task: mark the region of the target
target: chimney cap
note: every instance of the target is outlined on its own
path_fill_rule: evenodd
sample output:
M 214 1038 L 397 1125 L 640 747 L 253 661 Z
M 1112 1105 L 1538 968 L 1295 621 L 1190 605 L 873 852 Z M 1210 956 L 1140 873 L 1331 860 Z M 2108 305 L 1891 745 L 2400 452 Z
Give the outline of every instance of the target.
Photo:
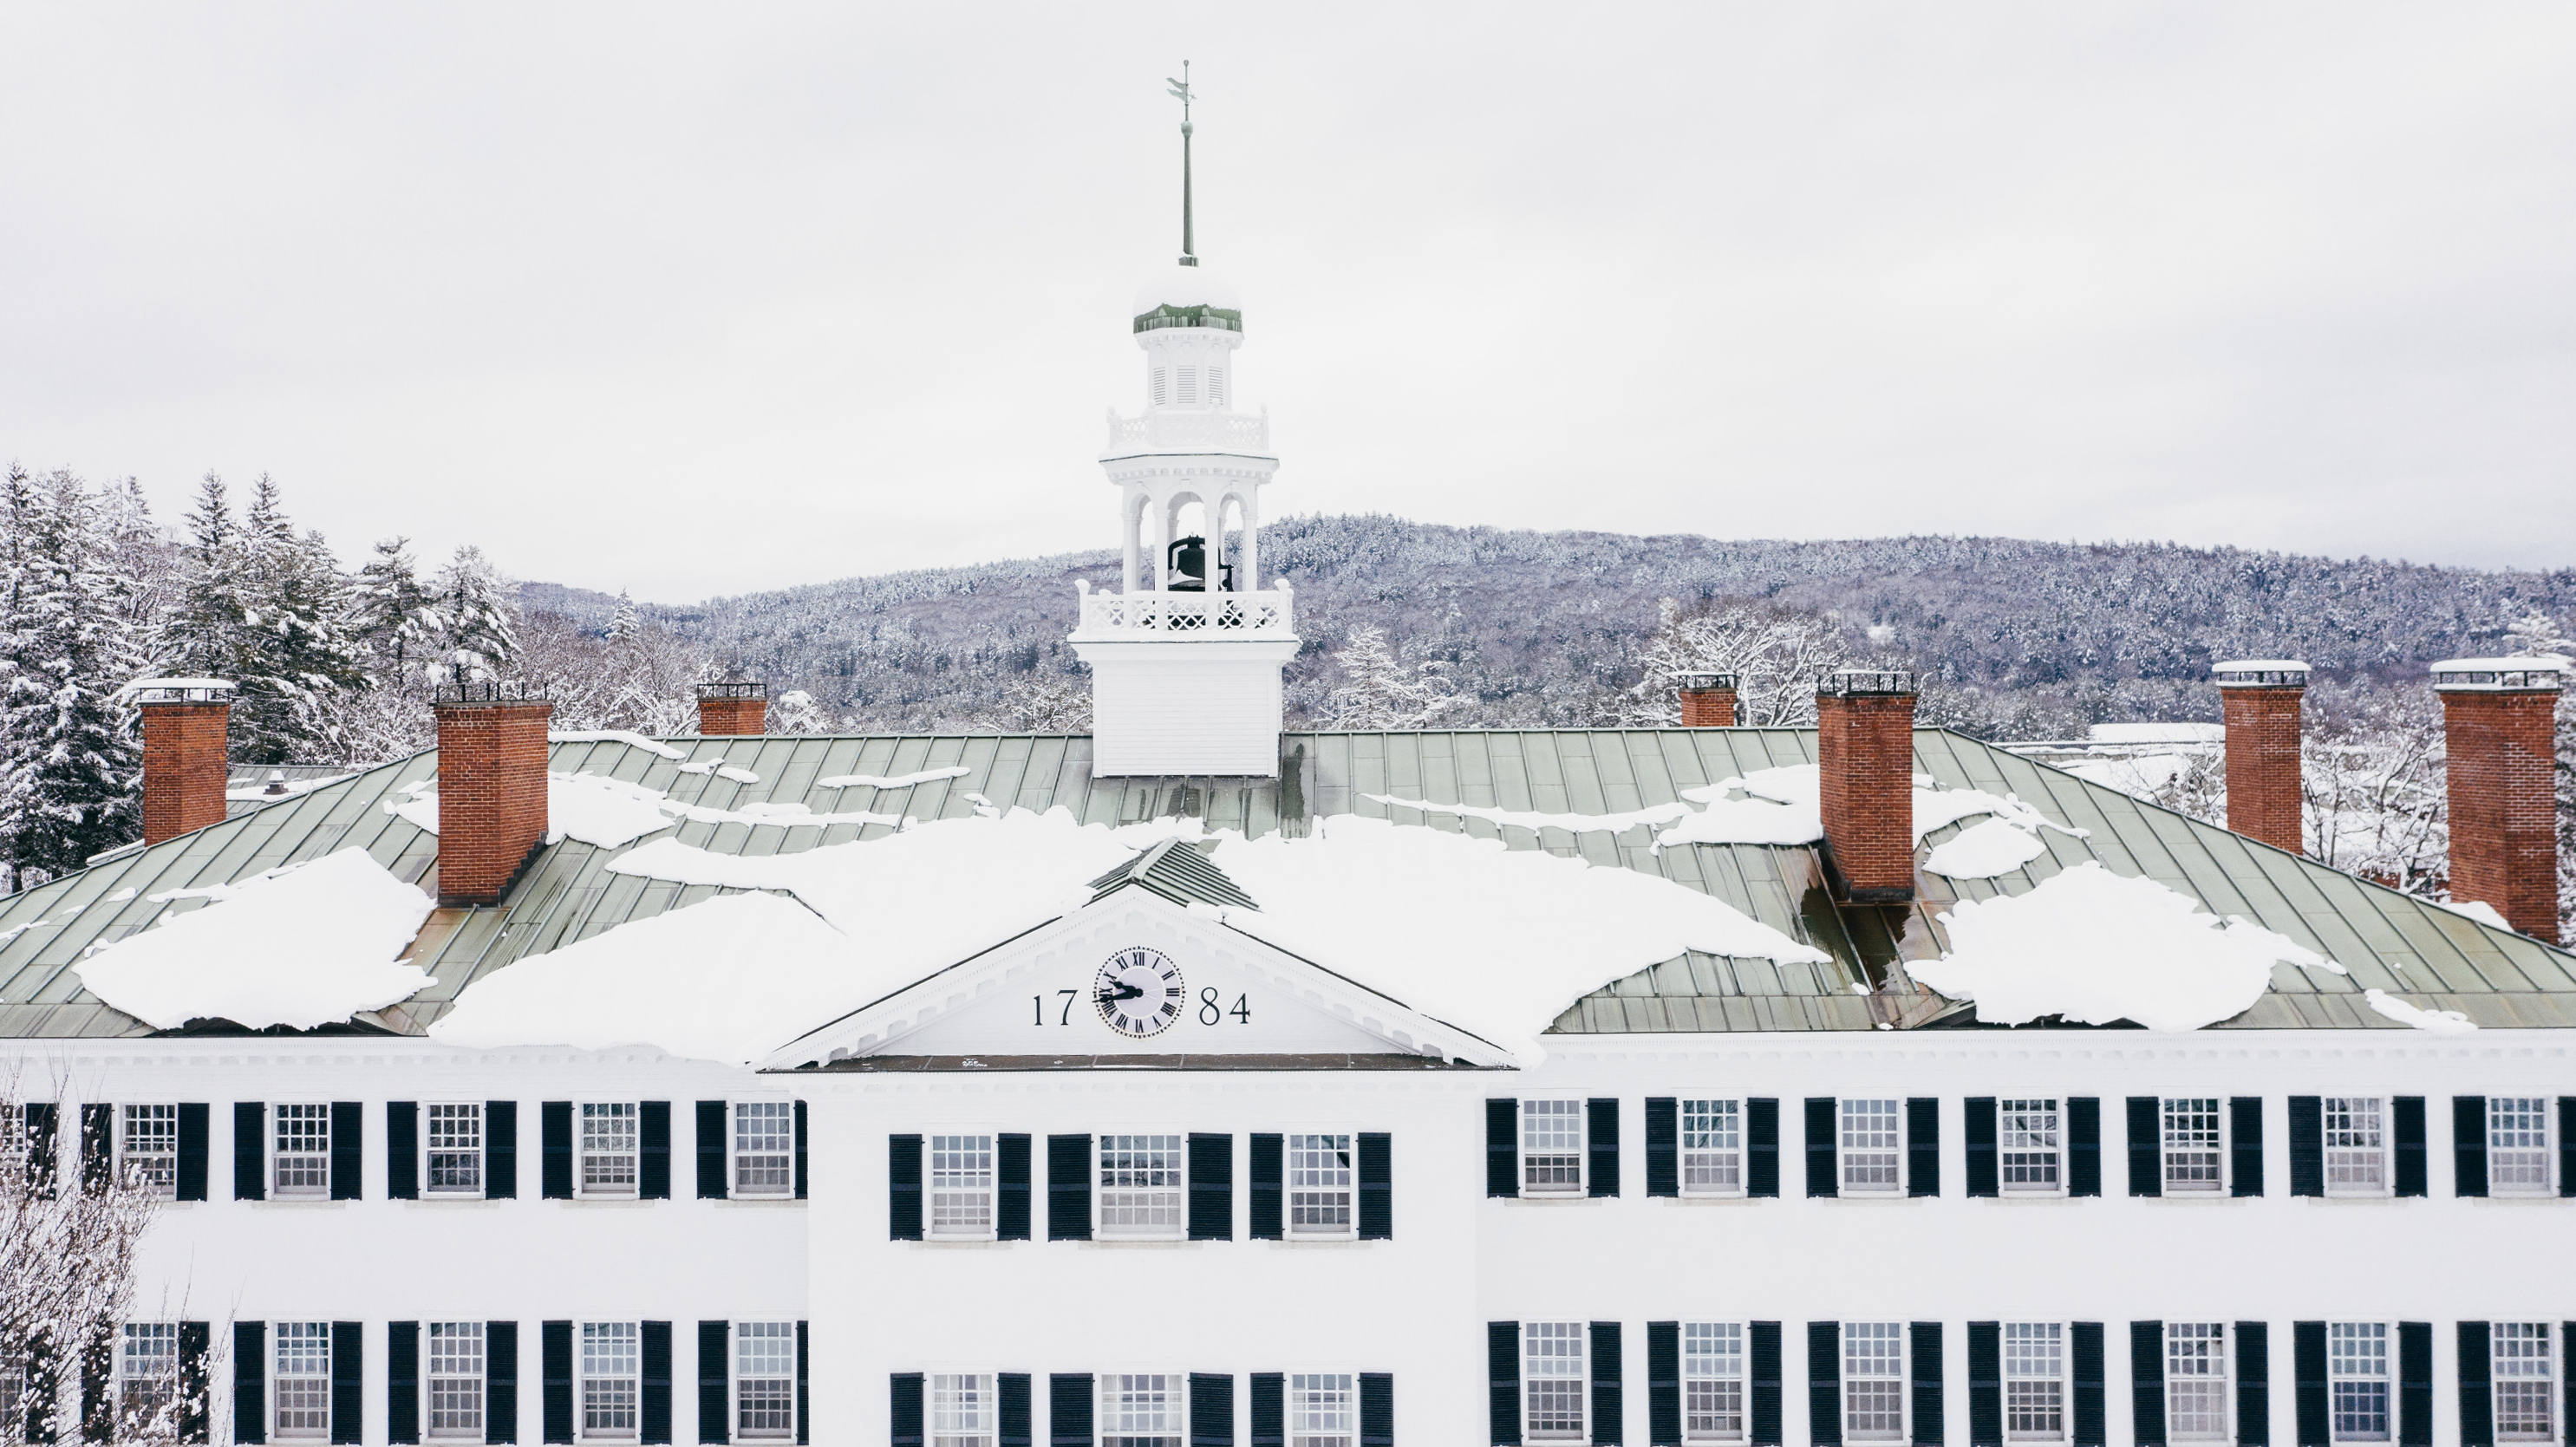
M 237 686 L 229 680 L 207 677 L 140 678 L 125 685 L 119 692 L 132 697 L 137 704 L 226 702 Z
M 550 688 L 546 685 L 522 682 L 480 681 L 437 685 L 433 695 L 433 706 L 517 704 L 521 703 L 551 703 Z
M 2304 688 L 2312 667 L 2304 661 L 2284 659 L 2245 659 L 2219 662 L 2212 665 L 2213 680 L 2221 687 L 2277 687 Z
M 1678 685 L 1680 691 L 1689 692 L 1716 690 L 1735 690 L 1739 684 L 1739 675 L 1731 671 L 1694 671 L 1680 674 Z
M 766 699 L 768 695 L 767 685 L 760 681 L 721 681 L 700 683 L 695 686 L 696 696 L 699 700 L 720 699 Z
M 2430 668 L 2435 689 L 2441 692 L 2557 692 L 2562 686 L 2562 677 L 2570 662 L 2557 654 L 2513 657 L 2452 659 L 2433 663 Z
M 1819 695 L 1846 696 L 1910 696 L 1916 692 L 1916 674 L 1913 670 L 1848 668 L 1832 670 L 1821 675 L 1818 685 Z

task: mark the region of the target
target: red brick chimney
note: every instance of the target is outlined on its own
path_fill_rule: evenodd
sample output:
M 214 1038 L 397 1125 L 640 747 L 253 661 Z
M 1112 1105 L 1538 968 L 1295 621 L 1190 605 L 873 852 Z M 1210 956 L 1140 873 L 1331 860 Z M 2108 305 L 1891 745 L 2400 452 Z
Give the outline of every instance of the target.
M 765 683 L 732 681 L 697 685 L 700 736 L 757 736 L 764 734 L 767 693 Z
M 1821 680 L 1817 700 L 1819 719 L 1820 810 L 1827 844 L 1828 875 L 1848 902 L 1863 904 L 1900 904 L 1914 898 L 1914 872 L 1911 800 L 1914 773 L 1913 720 L 1916 702 L 1915 676 L 1907 671 L 1839 670 Z
M 2485 901 L 2522 933 L 2556 944 L 2559 938 L 2553 776 L 2553 726 L 2564 664 L 2554 658 L 2453 659 L 2432 665 L 2434 685 L 2444 704 L 2449 808 L 2449 891 L 2453 901 Z
M 1730 728 L 1736 726 L 1738 675 L 1708 672 L 1681 675 L 1679 691 L 1681 726 L 1687 728 Z
M 144 749 L 143 788 L 143 841 L 149 845 L 222 821 L 226 817 L 227 745 L 231 681 L 207 678 L 146 679 L 130 686 L 142 717 Z
M 2214 664 L 2213 675 L 2221 693 L 2225 734 L 2224 759 L 2229 829 L 2292 853 L 2302 852 L 2301 705 L 2310 665 L 2295 660 L 2240 660 Z
M 553 708 L 543 691 L 490 683 L 439 686 L 434 699 L 439 749 L 439 903 L 453 905 L 497 904 L 542 840 L 548 825 L 547 725 Z

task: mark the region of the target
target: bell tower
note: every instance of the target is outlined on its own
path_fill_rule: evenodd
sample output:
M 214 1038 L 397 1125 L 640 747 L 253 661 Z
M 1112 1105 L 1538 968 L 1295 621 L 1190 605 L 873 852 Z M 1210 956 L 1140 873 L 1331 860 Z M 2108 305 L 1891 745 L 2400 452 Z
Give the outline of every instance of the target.
M 1191 104 L 1186 65 L 1170 92 L 1183 103 L 1183 248 L 1177 265 L 1147 282 L 1134 297 L 1131 333 L 1145 360 L 1145 409 L 1131 418 L 1111 409 L 1103 467 L 1118 492 L 1122 555 L 1120 592 L 1082 595 L 1080 624 L 1070 640 L 1094 674 L 1094 774 L 1105 776 L 1276 776 L 1283 707 L 1280 671 L 1298 649 L 1287 587 L 1262 588 L 1258 545 L 1259 493 L 1278 466 L 1269 448 L 1267 413 L 1238 412 L 1235 354 L 1244 341 L 1243 312 L 1234 291 L 1201 265 L 1195 252 Z

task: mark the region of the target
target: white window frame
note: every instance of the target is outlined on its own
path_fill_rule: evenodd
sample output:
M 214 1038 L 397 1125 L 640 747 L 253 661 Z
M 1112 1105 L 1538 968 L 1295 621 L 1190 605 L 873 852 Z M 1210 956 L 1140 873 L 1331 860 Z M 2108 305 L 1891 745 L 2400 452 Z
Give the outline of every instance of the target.
M 2158 1151 L 2161 1193 L 2168 1198 L 2225 1198 L 2229 1187 L 2229 1103 L 2226 1097 L 2194 1097 L 2158 1097 Z M 2187 1118 L 2203 1113 L 2194 1108 L 2206 1101 L 2213 1124 L 2211 1144 L 2177 1140 L 2176 1115 Z M 2214 1157 L 2210 1178 L 2204 1181 L 2186 1173 L 2202 1169 L 2193 1158 L 2205 1151 Z
M 737 1321 L 733 1324 L 728 1349 L 730 1379 L 727 1397 L 732 1440 L 745 1442 L 791 1440 L 795 1432 L 795 1324 L 790 1320 Z M 783 1426 L 751 1426 L 748 1421 L 754 1406 L 752 1395 L 756 1385 L 780 1383 L 784 1389 L 777 1394 L 784 1408 L 763 1403 L 764 1409 L 783 1412 Z M 753 1342 L 778 1344 L 772 1354 L 774 1375 L 769 1372 L 753 1373 L 754 1353 L 749 1348 Z
M 998 1132 L 979 1126 L 936 1129 L 922 1136 L 922 1221 L 925 1239 L 944 1241 L 996 1241 L 998 1219 Z M 981 1153 L 981 1187 L 957 1180 L 942 1188 L 941 1158 L 960 1147 L 943 1151 L 942 1142 L 981 1142 L 980 1147 L 969 1145 L 961 1149 Z M 982 1225 L 941 1225 L 941 1196 L 958 1197 L 957 1204 L 971 1211 L 980 1207 Z M 970 1177 L 978 1172 L 951 1167 L 957 1176 Z
M 137 1167 L 141 1168 L 140 1178 L 149 1184 L 154 1194 L 164 1200 L 176 1200 L 176 1176 L 179 1150 L 177 1104 L 169 1101 L 118 1103 L 114 1108 L 117 1180 L 137 1180 Z M 155 1124 L 167 1121 L 168 1151 L 137 1152 L 134 1148 L 135 1121 L 134 1111 L 167 1111 L 168 1115 L 147 1117 Z
M 1585 1198 L 1588 1194 L 1589 1139 L 1587 1102 L 1582 1098 L 1540 1097 L 1521 1099 L 1516 1110 L 1515 1133 L 1518 1195 L 1530 1199 Z M 1565 1153 L 1556 1147 L 1535 1153 L 1532 1148 L 1532 1122 L 1570 1115 L 1574 1143 L 1571 1181 L 1554 1180 L 1533 1183 L 1534 1156 L 1557 1162 Z M 1543 1167 L 1552 1176 L 1565 1170 L 1561 1164 Z
M 278 1200 L 327 1200 L 330 1196 L 330 1170 L 332 1139 L 331 1107 L 328 1101 L 272 1102 L 265 1111 L 268 1152 L 269 1196 Z M 314 1130 L 295 1130 L 291 1136 L 302 1148 L 289 1151 L 290 1124 L 318 1127 Z M 318 1139 L 318 1149 L 310 1144 Z
M 1905 1189 L 1906 1140 L 1904 1099 L 1870 1096 L 1836 1098 L 1836 1147 L 1837 1195 L 1849 1197 L 1903 1196 Z M 1880 1115 L 1877 1106 L 1891 1107 L 1886 1116 L 1891 1144 L 1884 1148 L 1853 1144 L 1856 1124 L 1863 1130 Z M 1884 1155 L 1887 1181 L 1855 1180 L 1855 1172 L 1874 1172 L 1882 1168 L 1876 1159 Z
M 26 1355 L 22 1352 L 13 1354 L 0 1353 L 0 1410 L 23 1420 L 25 1409 L 37 1405 L 27 1400 L 29 1384 Z
M 114 1367 L 113 1407 L 123 1435 L 134 1428 L 146 1405 L 136 1399 L 148 1389 L 157 1400 L 147 1410 L 175 1410 L 178 1398 L 180 1363 L 177 1323 L 131 1322 L 121 1324 L 117 1334 Z M 135 1370 L 138 1357 L 133 1347 L 149 1333 L 149 1339 L 166 1345 L 166 1351 L 153 1354 L 155 1359 L 166 1364 L 145 1377 Z
M 2331 1322 L 2327 1324 L 2329 1437 L 2331 1442 L 2395 1442 L 2397 1433 L 2398 1394 L 2396 1376 L 2398 1349 L 2396 1324 L 2382 1321 L 2358 1322 Z M 2376 1382 L 2382 1430 L 2375 1434 L 2355 1434 L 2344 1431 L 2346 1385 L 2366 1386 Z M 2369 1360 L 2367 1353 L 2352 1353 L 2338 1348 L 2355 1328 L 2374 1335 L 2378 1350 L 2379 1372 L 2375 1375 L 2351 1371 L 2344 1364 L 2351 1360 Z
M 1095 1239 L 1118 1241 L 1161 1241 L 1186 1239 L 1188 1220 L 1188 1133 L 1174 1126 L 1133 1130 L 1102 1132 L 1094 1137 L 1091 1170 Z M 1170 1185 L 1110 1185 L 1112 1152 L 1161 1152 L 1162 1145 L 1115 1145 L 1111 1142 L 1145 1142 L 1169 1141 L 1174 1163 Z M 1111 1210 L 1169 1210 L 1169 1223 L 1111 1223 Z M 1141 1199 L 1112 1208 L 1112 1192 Z M 1157 1204 L 1140 1198 L 1168 1195 L 1168 1205 Z M 1141 1167 L 1127 1166 L 1119 1168 L 1150 1173 L 1157 1169 L 1149 1164 Z
M 2230 1354 L 2232 1328 L 2222 1322 L 2170 1322 L 2163 1323 L 2163 1362 L 2168 1441 L 2174 1443 L 2226 1443 L 2234 1441 L 2234 1394 Z M 2214 1383 L 2219 1427 L 2216 1432 L 2185 1432 L 2172 1425 L 2184 1415 L 2175 1408 L 2177 1383 Z M 2180 1363 L 2213 1363 L 2216 1372 L 2176 1370 Z M 2176 1328 L 2187 1328 L 2193 1335 L 2178 1338 Z M 2210 1344 L 2206 1352 L 2198 1348 L 2202 1342 Z
M 1358 1374 L 1328 1370 L 1288 1373 L 1284 1385 L 1284 1411 L 1287 1447 L 1356 1447 L 1359 1434 Z
M 641 1102 L 630 1100 L 577 1102 L 573 1111 L 575 1199 L 632 1200 L 640 1197 L 641 1154 Z M 622 1118 L 614 1115 L 595 1117 L 604 1120 L 624 1119 L 630 1126 L 631 1147 L 623 1153 L 612 1150 L 592 1151 L 590 1124 L 595 1110 L 616 1111 L 622 1109 L 627 1113 Z M 622 1153 L 625 1159 L 627 1180 L 622 1183 L 592 1184 L 592 1158 L 613 1161 Z
M 2334 1198 L 2383 1198 L 2392 1195 L 2392 1159 L 2389 1147 L 2390 1102 L 2383 1096 L 2350 1095 L 2321 1097 L 2319 1122 L 2325 1195 Z
M 277 1441 L 325 1441 L 330 1435 L 332 1408 L 332 1345 L 330 1321 L 279 1321 L 273 1323 L 268 1346 L 270 1435 Z M 318 1359 L 318 1370 L 289 1372 L 289 1363 L 308 1364 Z
M 792 1099 L 728 1100 L 726 1107 L 727 1190 L 731 1199 L 768 1200 L 792 1198 L 794 1187 L 794 1103 Z M 773 1120 L 780 1128 L 769 1136 L 782 1144 L 779 1150 L 746 1151 L 746 1125 L 754 1120 Z M 745 1178 L 756 1170 L 776 1173 L 776 1182 L 750 1182 Z M 756 1109 L 760 1115 L 747 1114 Z
M 2515 1198 L 2554 1197 L 2557 1189 L 2555 1099 L 2550 1096 L 2507 1095 L 2485 1097 L 2485 1135 L 2489 1196 Z M 2506 1130 L 2498 1121 L 2498 1102 L 2529 1102 L 2537 1106 L 2539 1147 L 2497 1145 L 2497 1139 Z M 2500 1159 L 2507 1151 L 2537 1153 L 2538 1182 L 2504 1180 Z
M 1999 1324 L 2005 1435 L 2006 1443 L 2063 1443 L 2069 1440 L 2071 1406 L 2068 1379 L 2069 1330 L 2063 1322 L 2006 1322 Z M 2016 1403 L 2016 1383 L 2046 1390 L 2033 1391 L 2032 1397 L 2046 1399 L 2045 1410 L 2053 1414 L 2056 1426 L 2051 1430 L 2016 1426 L 2017 1410 L 2031 1411 L 2029 1403 Z
M 1910 1378 L 1905 1322 L 1843 1322 L 1837 1345 L 1842 1357 L 1839 1391 L 1845 1443 L 1907 1443 L 1911 1424 Z M 1892 1431 L 1862 1433 L 1855 1424 L 1853 1386 L 1859 1381 L 1894 1381 L 1897 1424 Z M 1853 1346 L 1861 1329 L 1869 1330 L 1873 1341 L 1893 1340 L 1894 1374 L 1872 1373 L 1865 1377 L 1856 1371 Z
M 8 1103 L 0 1105 L 0 1190 L 15 1190 L 21 1187 L 31 1171 L 40 1165 L 31 1159 L 32 1143 L 27 1127 L 27 1103 Z M 6 1410 L 7 1395 L 0 1392 L 0 1410 Z
M 1749 1331 L 1745 1322 L 1684 1322 L 1679 1325 L 1681 1360 L 1681 1404 L 1685 1444 L 1746 1443 L 1749 1435 Z M 1732 1385 L 1734 1430 L 1694 1425 L 1693 1385 L 1713 1384 L 1713 1395 L 1723 1398 L 1725 1387 Z M 1731 1345 L 1732 1350 L 1692 1352 L 1694 1339 Z M 1722 1402 L 1714 1405 L 1722 1415 L 1726 1410 Z M 1712 1367 L 1698 1367 L 1695 1363 L 1711 1363 Z
M 2019 1096 L 1996 1099 L 1996 1182 L 2001 1197 L 2054 1198 L 2067 1196 L 2066 1110 L 2064 1097 Z M 2015 1172 L 2044 1171 L 2046 1180 L 2015 1180 Z
M 636 1321 L 595 1322 L 588 1321 L 576 1323 L 574 1347 L 575 1359 L 574 1406 L 576 1442 L 634 1442 L 640 1438 L 641 1398 L 641 1323 Z M 592 1383 L 596 1382 L 611 1389 L 621 1381 L 626 1387 L 624 1410 L 634 1425 L 626 1428 L 593 1427 Z M 593 1341 L 613 1344 L 621 1341 L 628 1347 L 632 1371 L 593 1371 Z M 604 1405 L 613 1410 L 616 1405 L 612 1400 Z
M 1747 1151 L 1744 1104 L 1741 1097 L 1705 1096 L 1678 1100 L 1675 1104 L 1677 1163 L 1681 1194 L 1685 1197 L 1723 1199 L 1744 1197 Z M 1695 1148 L 1692 1144 L 1694 1134 L 1713 1138 Z M 1693 1131 L 1694 1107 L 1700 1117 L 1700 1130 Z M 1694 1173 L 1720 1178 L 1694 1182 Z M 1732 1136 L 1732 1146 L 1714 1143 Z M 1732 1176 L 1731 1185 L 1723 1178 Z
M 1101 1447 L 1186 1447 L 1188 1439 L 1188 1374 L 1168 1371 L 1100 1372 L 1096 1387 L 1096 1429 Z M 1163 1424 L 1119 1420 L 1129 1405 L 1118 1400 L 1123 1396 L 1156 1389 L 1163 1394 L 1157 1413 Z M 1161 1382 L 1160 1389 L 1135 1387 L 1130 1384 L 1150 1380 Z
M 1282 1227 L 1285 1240 L 1352 1240 L 1357 1238 L 1358 1179 L 1356 1155 L 1357 1132 L 1333 1127 L 1284 1132 L 1282 1142 Z M 1337 1171 L 1328 1165 L 1325 1169 L 1342 1177 L 1342 1185 L 1308 1183 L 1301 1192 L 1321 1199 L 1308 1202 L 1307 1209 L 1331 1213 L 1338 1210 L 1340 1223 L 1299 1225 L 1298 1143 L 1302 1140 L 1337 1141 L 1341 1160 Z M 1338 1207 L 1330 1200 L 1338 1195 Z
M 1524 1322 L 1521 1327 L 1520 1358 L 1522 1392 L 1521 1412 L 1524 1440 L 1531 1443 L 1561 1442 L 1576 1443 L 1589 1441 L 1591 1425 L 1589 1333 L 1587 1323 L 1579 1322 Z M 1574 1373 L 1549 1372 L 1544 1379 L 1553 1382 L 1570 1380 L 1574 1385 L 1573 1399 L 1578 1428 L 1541 1429 L 1536 1422 L 1536 1383 L 1543 1378 L 1532 1365 L 1540 1361 L 1570 1360 L 1577 1366 Z M 1540 1354 L 1533 1349 L 1539 1341 L 1570 1341 L 1572 1352 Z
M 936 1371 L 925 1374 L 925 1428 L 928 1447 L 995 1447 L 998 1440 L 998 1382 L 996 1373 L 968 1371 Z
M 2496 1442 L 2549 1443 L 2559 1440 L 2561 1404 L 2559 1381 L 2559 1325 L 2549 1322 L 2498 1322 L 2489 1322 L 2491 1419 Z M 2507 1432 L 2507 1384 L 2520 1390 L 2535 1386 L 2543 1418 L 2540 1431 Z M 2515 1341 L 2537 1341 L 2537 1354 L 2501 1350 L 2509 1329 L 2518 1332 L 2535 1332 L 2537 1337 L 2516 1335 Z M 2515 1369 L 2508 1371 L 2506 1363 L 2515 1363 Z
M 484 1200 L 488 1181 L 488 1124 L 484 1101 L 441 1101 L 424 1103 L 420 1106 L 418 1183 L 424 1198 Z M 469 1149 L 456 1145 L 452 1139 L 441 1144 L 440 1111 L 468 1111 L 471 1115 L 444 1117 L 448 1120 L 471 1120 L 474 1145 Z M 473 1186 L 441 1185 L 439 1163 L 441 1157 L 461 1158 L 471 1156 Z
M 489 1356 L 486 1323 L 479 1321 L 436 1321 L 424 1323 L 421 1343 L 422 1427 L 427 1441 L 481 1442 L 487 1434 Z M 470 1382 L 464 1390 L 471 1403 L 472 1426 L 441 1425 L 440 1416 L 453 1409 L 440 1405 L 441 1388 L 453 1391 Z M 471 1342 L 472 1373 L 456 1370 L 461 1354 L 452 1343 Z

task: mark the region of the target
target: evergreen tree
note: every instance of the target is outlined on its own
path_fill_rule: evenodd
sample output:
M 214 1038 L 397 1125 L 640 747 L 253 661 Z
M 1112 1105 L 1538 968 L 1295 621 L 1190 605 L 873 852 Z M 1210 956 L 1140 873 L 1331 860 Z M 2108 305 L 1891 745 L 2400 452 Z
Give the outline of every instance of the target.
M 459 681 L 478 681 L 496 678 L 519 652 L 510 602 L 516 587 L 502 579 L 478 548 L 468 545 L 461 547 L 437 578 L 438 605 L 446 626 L 441 663 L 448 678 Z
M 137 790 L 140 760 L 132 709 L 118 691 L 142 671 L 144 661 L 125 613 L 122 581 L 116 576 L 107 510 L 98 496 L 68 471 L 37 480 L 13 465 L 0 489 L 0 566 L 6 589 L 0 597 L 0 842 L 8 872 L 20 887 L 79 868 L 89 856 L 127 841 L 140 826 Z
M 1441 663 L 1432 662 L 1413 670 L 1402 663 L 1386 643 L 1383 629 L 1365 624 L 1351 634 L 1348 644 L 1332 656 L 1343 680 L 1327 697 L 1334 729 L 1419 729 L 1457 718 L 1474 703 L 1456 694 Z
M 400 536 L 375 543 L 373 558 L 360 569 L 351 589 L 350 627 L 357 641 L 371 656 L 374 674 L 380 687 L 403 687 L 436 660 L 447 626 L 430 588 L 417 575 L 415 561 L 407 549 L 408 539 Z
M 606 635 L 611 644 L 621 643 L 634 638 L 643 630 L 637 609 L 625 590 L 621 590 L 617 608 Z

